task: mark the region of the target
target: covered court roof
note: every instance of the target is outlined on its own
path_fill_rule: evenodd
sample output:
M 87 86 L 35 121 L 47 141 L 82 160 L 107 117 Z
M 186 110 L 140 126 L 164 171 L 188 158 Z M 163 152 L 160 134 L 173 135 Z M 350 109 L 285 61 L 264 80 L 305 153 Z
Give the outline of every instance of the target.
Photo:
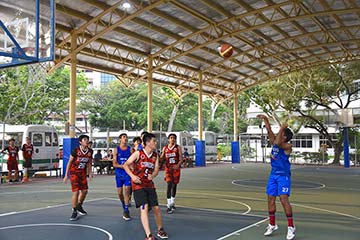
M 226 99 L 232 96 L 235 91 L 242 91 L 259 83 L 284 74 L 314 66 L 348 61 L 359 60 L 360 50 L 360 0 L 305 0 L 301 1 L 269 0 L 103 0 L 56 0 L 56 53 L 54 69 L 64 63 L 69 63 L 71 59 L 70 52 L 75 51 L 80 67 L 113 74 L 125 85 L 130 86 L 137 82 L 147 80 L 148 72 L 152 70 L 155 83 L 172 87 L 180 94 L 199 91 L 199 75 L 203 76 L 203 92 L 215 99 Z M 20 9 L 26 11 L 27 0 L 1 0 L 0 5 L 0 14 L 10 16 Z M 230 43 L 234 48 L 234 53 L 230 58 L 224 59 L 218 53 L 218 46 L 224 43 Z M 71 33 L 76 33 L 77 46 L 71 49 Z M 48 21 L 49 15 L 45 10 L 41 15 L 42 21 Z

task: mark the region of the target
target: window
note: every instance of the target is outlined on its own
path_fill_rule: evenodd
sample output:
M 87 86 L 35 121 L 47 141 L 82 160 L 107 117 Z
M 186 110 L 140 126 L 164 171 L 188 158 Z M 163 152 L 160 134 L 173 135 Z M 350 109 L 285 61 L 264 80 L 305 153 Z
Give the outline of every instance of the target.
M 35 133 L 31 136 L 33 136 L 33 146 L 43 146 L 43 137 L 41 133 Z
M 51 145 L 55 146 L 58 146 L 59 145 L 58 138 L 57 132 L 56 134 L 54 131 L 53 135 L 54 133 L 53 137 L 54 136 L 53 144 Z
M 186 138 L 182 138 L 181 140 L 182 144 L 182 146 L 186 146 L 187 145 L 186 142 Z
M 297 135 L 296 137 L 295 135 L 291 141 L 291 144 L 296 148 L 312 148 L 312 136 L 310 135 Z
M 107 74 L 103 73 L 101 73 L 100 80 L 101 85 L 105 85 L 109 83 L 111 81 L 115 80 L 115 79 L 114 75 Z
M 45 135 L 45 146 L 51 146 L 52 144 L 52 133 L 50 132 L 46 132 Z

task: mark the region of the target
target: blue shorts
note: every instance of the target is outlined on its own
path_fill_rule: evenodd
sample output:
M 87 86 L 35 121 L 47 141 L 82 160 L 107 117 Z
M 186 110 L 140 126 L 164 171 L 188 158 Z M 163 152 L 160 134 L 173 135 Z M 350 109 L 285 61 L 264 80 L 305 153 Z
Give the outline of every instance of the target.
M 124 186 L 126 187 L 131 186 L 131 178 L 129 177 L 117 177 L 115 178 L 116 182 L 116 187 L 118 188 L 122 188 Z
M 266 190 L 267 195 L 274 196 L 278 196 L 286 194 L 286 195 L 290 196 L 291 186 L 291 181 L 290 176 L 278 175 L 276 175 L 270 174 Z

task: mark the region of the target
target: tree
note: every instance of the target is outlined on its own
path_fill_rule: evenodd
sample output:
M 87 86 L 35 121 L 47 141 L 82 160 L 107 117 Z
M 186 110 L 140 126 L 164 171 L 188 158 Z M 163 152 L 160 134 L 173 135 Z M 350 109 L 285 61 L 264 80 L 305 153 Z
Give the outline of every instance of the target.
M 280 78 L 276 80 L 251 89 L 246 92 L 249 98 L 261 107 L 263 111 L 271 117 L 277 122 L 283 121 L 291 118 L 293 126 L 298 128 L 302 125 L 309 128 L 313 128 L 326 138 L 333 148 L 335 153 L 334 160 L 334 164 L 339 164 L 340 156 L 342 149 L 342 135 L 334 139 L 328 131 L 327 123 L 323 117 L 316 114 L 318 110 L 322 108 L 337 116 L 338 114 L 338 109 L 346 109 L 350 103 L 359 97 L 359 88 L 352 84 L 355 80 L 360 78 L 360 62 L 352 62 L 352 63 L 324 66 L 305 70 L 301 72 L 296 72 Z M 285 110 L 285 114 L 281 117 L 276 111 L 280 109 Z
M 31 73 L 34 71 L 42 71 L 34 65 L 30 66 L 22 66 L 15 68 L 11 68 L 0 71 L 0 117 L 2 123 L 13 124 L 43 123 L 45 119 L 50 113 L 67 114 L 69 93 L 69 69 L 66 67 L 62 67 L 49 76 Z M 87 83 L 85 77 L 80 74 L 77 79 L 78 80 L 79 92 L 81 88 L 85 88 Z

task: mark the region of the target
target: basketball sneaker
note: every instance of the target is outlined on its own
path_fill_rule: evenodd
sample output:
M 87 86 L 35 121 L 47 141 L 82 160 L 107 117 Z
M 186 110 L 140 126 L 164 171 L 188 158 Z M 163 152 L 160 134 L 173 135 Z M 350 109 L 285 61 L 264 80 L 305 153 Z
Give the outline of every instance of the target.
M 168 239 L 168 235 L 162 227 L 160 230 L 158 230 L 157 236 L 161 239 Z
M 170 206 L 168 209 L 167 207 L 167 212 L 168 214 L 172 214 L 173 212 L 173 210 Z
M 287 235 L 286 239 L 289 240 L 291 240 L 295 238 L 295 233 L 296 229 L 295 226 L 293 227 L 288 227 Z
M 77 207 L 77 212 L 78 210 L 79 214 L 85 216 L 83 215 L 87 215 L 87 212 L 83 209 L 82 204 L 79 204 Z
M 271 225 L 269 224 L 266 229 L 266 232 L 264 234 L 265 236 L 269 236 L 275 231 L 278 229 L 278 225 Z
M 158 237 L 157 239 L 154 235 L 153 237 L 151 233 L 148 237 L 145 237 L 145 240 L 158 240 Z
M 78 218 L 76 209 L 73 209 L 72 216 L 71 214 L 70 221 L 76 221 Z
M 129 211 L 124 211 L 123 214 L 123 219 L 126 221 L 132 220 L 131 219 Z
M 177 209 L 176 208 L 174 203 L 171 207 L 171 208 L 173 212 Z

